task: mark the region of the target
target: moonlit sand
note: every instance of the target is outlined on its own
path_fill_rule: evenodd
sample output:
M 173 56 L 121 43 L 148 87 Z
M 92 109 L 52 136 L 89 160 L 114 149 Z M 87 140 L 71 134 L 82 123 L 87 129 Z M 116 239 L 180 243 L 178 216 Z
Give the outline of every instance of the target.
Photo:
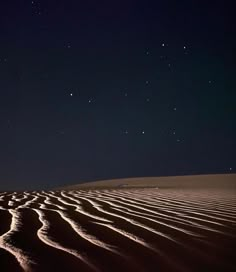
M 6 271 L 151 271 L 236 271 L 234 248 L 236 244 L 236 198 L 235 189 L 236 175 L 225 175 L 192 176 L 163 178 L 142 178 L 102 181 L 78 185 L 51 191 L 15 192 L 0 192 L 0 271 Z

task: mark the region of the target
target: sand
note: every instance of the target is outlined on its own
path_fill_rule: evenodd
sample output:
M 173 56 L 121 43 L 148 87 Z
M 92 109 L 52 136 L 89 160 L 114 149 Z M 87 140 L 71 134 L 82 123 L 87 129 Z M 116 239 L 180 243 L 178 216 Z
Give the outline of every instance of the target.
M 96 182 L 92 184 L 68 187 L 65 189 L 50 191 L 18 192 L 0 192 L 0 271 L 4 272 L 31 271 L 236 271 L 235 251 L 236 241 L 236 200 L 235 187 L 236 175 L 210 175 L 204 176 L 161 178 L 146 178 Z
M 69 186 L 65 186 L 57 189 L 70 190 L 82 189 L 115 188 L 135 188 L 139 187 L 146 188 L 151 188 L 155 187 L 164 188 L 183 188 L 211 188 L 228 189 L 232 189 L 236 190 L 236 174 L 218 174 L 216 175 L 192 175 L 180 176 L 158 177 L 144 177 L 120 179 L 104 180 L 92 182 L 86 182 Z

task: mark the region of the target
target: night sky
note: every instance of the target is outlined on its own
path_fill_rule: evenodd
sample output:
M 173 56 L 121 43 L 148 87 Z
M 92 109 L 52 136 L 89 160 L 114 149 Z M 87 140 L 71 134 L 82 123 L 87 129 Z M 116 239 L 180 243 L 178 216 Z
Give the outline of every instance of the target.
M 51 188 L 63 185 L 101 179 L 146 176 L 159 176 L 216 173 L 234 173 L 236 168 L 236 81 L 235 77 L 236 65 L 234 50 L 236 48 L 234 10 L 231 1 L 100 1 L 41 0 L 25 1 L 1 1 L 0 8 L 0 189 L 30 189 Z

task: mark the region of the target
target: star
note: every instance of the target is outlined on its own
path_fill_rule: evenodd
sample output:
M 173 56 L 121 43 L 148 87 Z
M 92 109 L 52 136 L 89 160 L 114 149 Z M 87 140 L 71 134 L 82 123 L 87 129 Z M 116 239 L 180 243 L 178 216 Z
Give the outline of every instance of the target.
M 149 84 L 149 83 L 148 79 L 145 83 L 148 84 Z
M 229 171 L 232 171 L 232 168 L 230 166 Z
M 127 95 L 129 94 L 125 93 L 125 97 L 129 96 Z
M 150 99 L 148 98 L 145 100 L 148 102 L 150 102 Z
M 11 122 L 12 121 L 8 120 L 7 119 L 8 127 L 11 128 Z
M 142 134 L 145 134 L 145 131 L 142 131 Z
M 149 51 L 148 52 L 147 50 L 146 55 L 149 55 Z
M 174 130 L 173 132 L 174 136 L 176 133 Z
M 186 47 L 186 46 L 183 47 L 185 51 Z
M 210 80 L 207 82 L 210 84 L 213 82 Z
M 73 93 L 70 93 L 71 98 L 73 95 Z
M 164 45 L 166 44 L 162 43 L 162 47 L 166 46 Z
M 172 109 L 175 111 L 178 109 L 175 107 Z
M 87 101 L 90 103 L 93 101 L 90 99 Z

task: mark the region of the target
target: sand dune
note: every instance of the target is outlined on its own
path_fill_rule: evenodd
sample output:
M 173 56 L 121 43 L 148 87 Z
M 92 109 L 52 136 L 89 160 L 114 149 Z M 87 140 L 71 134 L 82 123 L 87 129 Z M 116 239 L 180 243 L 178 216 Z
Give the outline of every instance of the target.
M 177 187 L 169 182 L 166 187 L 159 184 L 158 188 L 144 188 L 140 181 L 136 181 L 137 187 L 133 186 L 134 182 L 125 180 L 124 184 L 132 183 L 132 186 L 117 188 L 123 181 L 115 181 L 114 185 L 108 188 L 79 189 L 30 192 L 0 192 L 0 271 L 129 271 L 236 271 L 235 253 L 234 249 L 236 245 L 236 196 L 232 181 L 232 174 L 224 186 L 219 187 L 220 182 L 218 177 L 217 186 L 200 186 L 192 188 L 186 185 Z
M 69 186 L 65 186 L 57 189 L 62 190 L 90 189 L 112 188 L 116 187 L 121 188 L 134 188 L 141 187 L 145 188 L 149 187 L 153 188 L 157 187 L 162 188 L 208 188 L 221 188 L 219 189 L 230 188 L 236 190 L 236 174 L 218 174 L 216 175 L 212 174 L 210 175 L 193 175 L 179 176 L 157 177 L 147 177 L 129 178 L 106 180 L 102 180 L 91 182 L 86 182 Z

